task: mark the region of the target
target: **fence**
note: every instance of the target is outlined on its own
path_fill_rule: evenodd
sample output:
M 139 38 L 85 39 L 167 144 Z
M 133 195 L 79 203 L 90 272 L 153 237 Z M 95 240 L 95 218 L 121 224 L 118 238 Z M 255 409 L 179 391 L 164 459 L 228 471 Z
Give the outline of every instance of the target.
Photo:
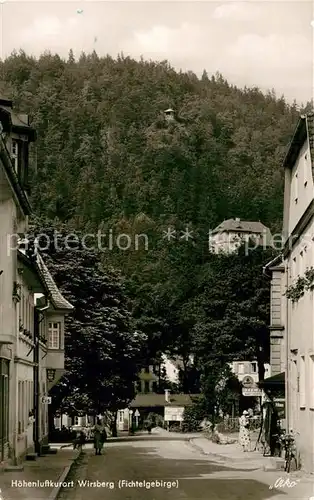
M 239 430 L 239 419 L 237 418 L 226 418 L 221 422 L 217 423 L 216 428 L 218 432 L 223 434 L 226 433 L 230 434 L 228 433 L 238 432 Z M 259 416 L 258 418 L 250 419 L 250 425 L 249 427 L 250 431 L 256 431 L 260 429 L 261 423 L 261 419 Z

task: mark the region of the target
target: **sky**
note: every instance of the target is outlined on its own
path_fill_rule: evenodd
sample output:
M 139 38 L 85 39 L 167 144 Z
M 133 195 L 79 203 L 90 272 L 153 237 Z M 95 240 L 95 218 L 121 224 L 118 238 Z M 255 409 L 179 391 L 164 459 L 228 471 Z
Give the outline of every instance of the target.
M 265 91 L 274 88 L 278 96 L 284 94 L 288 101 L 296 100 L 300 103 L 312 100 L 314 93 L 313 83 L 314 69 L 313 44 L 314 26 L 314 3 L 302 0 L 279 0 L 275 2 L 267 0 L 240 2 L 233 0 L 222 2 L 195 0 L 185 1 L 147 0 L 139 1 L 73 0 L 37 1 L 19 0 L 0 0 L 0 57 L 4 58 L 14 50 L 22 49 L 37 56 L 47 49 L 66 57 L 71 47 L 77 57 L 82 50 L 89 52 L 95 49 L 99 56 L 109 54 L 114 57 L 121 52 L 137 59 L 168 60 L 176 69 L 189 70 L 200 76 L 205 68 L 209 75 L 219 71 L 229 82 L 238 86 L 257 86 Z

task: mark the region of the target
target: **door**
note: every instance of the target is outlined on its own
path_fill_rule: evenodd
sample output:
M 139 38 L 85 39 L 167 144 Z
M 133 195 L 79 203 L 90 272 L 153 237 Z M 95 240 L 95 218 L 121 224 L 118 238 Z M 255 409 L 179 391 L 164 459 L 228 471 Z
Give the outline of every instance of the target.
M 4 359 L 0 359 L 0 456 L 2 462 L 6 457 L 6 452 L 7 444 L 9 440 L 9 361 Z

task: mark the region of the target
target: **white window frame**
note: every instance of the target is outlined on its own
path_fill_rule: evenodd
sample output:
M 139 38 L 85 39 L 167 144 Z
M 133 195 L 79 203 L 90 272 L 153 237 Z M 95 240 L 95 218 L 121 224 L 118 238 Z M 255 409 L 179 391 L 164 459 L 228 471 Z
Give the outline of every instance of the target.
M 245 363 L 239 363 L 238 366 L 238 374 L 243 374 L 245 373 L 244 364 Z M 241 367 L 241 371 L 240 369 Z
M 48 327 L 48 348 L 51 349 L 56 350 L 60 350 L 61 348 L 61 322 L 49 322 Z
M 311 409 L 314 409 L 314 353 L 310 353 L 309 358 L 309 365 L 310 363 L 309 370 L 309 386 L 310 392 L 309 405 Z
M 19 146 L 18 141 L 17 141 L 13 139 L 12 141 L 11 148 L 11 157 L 15 171 L 18 173 L 18 166 L 19 150 Z

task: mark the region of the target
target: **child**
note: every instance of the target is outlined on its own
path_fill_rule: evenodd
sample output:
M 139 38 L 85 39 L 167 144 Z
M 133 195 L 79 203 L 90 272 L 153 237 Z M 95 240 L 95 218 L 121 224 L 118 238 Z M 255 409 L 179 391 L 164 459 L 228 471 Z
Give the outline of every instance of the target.
M 82 450 L 82 448 L 86 441 L 86 438 L 84 432 L 81 430 L 79 434 L 76 438 L 73 443 L 73 448 L 74 450 L 77 449 L 80 451 Z

